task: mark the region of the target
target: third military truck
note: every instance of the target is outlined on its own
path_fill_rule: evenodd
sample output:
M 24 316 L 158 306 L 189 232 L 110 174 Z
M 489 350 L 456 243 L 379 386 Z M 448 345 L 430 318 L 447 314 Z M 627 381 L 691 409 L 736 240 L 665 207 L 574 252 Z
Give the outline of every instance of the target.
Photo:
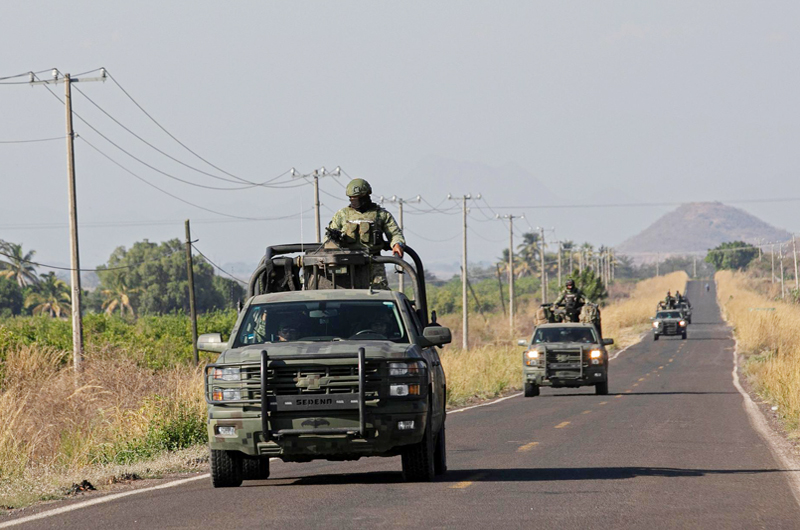
M 549 311 L 544 305 L 540 310 L 531 340 L 520 340 L 519 344 L 526 347 L 523 356 L 523 380 L 525 397 L 539 396 L 541 386 L 567 387 L 594 386 L 597 395 L 608 395 L 608 353 L 605 347 L 614 343 L 612 339 L 605 339 L 601 336 L 600 315 L 597 306 L 587 303 L 578 322 L 570 322 L 563 318 L 559 318 L 558 312 Z
M 394 257 L 374 256 L 359 250 L 343 250 L 330 240 L 326 244 L 270 246 L 250 280 L 249 295 L 227 342 L 218 334 L 201 335 L 198 348 L 222 353 L 215 363 L 207 365 L 205 375 L 211 476 L 214 487 L 236 487 L 244 480 L 259 480 L 268 478 L 270 457 L 289 462 L 307 462 L 315 459 L 354 460 L 367 456 L 401 456 L 403 478 L 408 481 L 429 481 L 446 471 L 445 415 L 446 381 L 437 348 L 451 341 L 450 330 L 435 323 L 435 314 L 428 313 L 422 260 L 411 248 L 405 248 L 413 263 Z M 411 279 L 413 299 L 400 292 L 373 289 L 374 265 L 394 264 Z

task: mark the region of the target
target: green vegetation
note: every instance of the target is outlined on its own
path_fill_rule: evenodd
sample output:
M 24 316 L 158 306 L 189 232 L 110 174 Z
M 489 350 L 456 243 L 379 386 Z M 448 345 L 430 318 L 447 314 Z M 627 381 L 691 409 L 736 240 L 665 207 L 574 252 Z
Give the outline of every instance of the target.
M 713 265 L 718 270 L 744 270 L 759 254 L 759 249 L 742 241 L 725 242 L 708 252 L 705 261 Z

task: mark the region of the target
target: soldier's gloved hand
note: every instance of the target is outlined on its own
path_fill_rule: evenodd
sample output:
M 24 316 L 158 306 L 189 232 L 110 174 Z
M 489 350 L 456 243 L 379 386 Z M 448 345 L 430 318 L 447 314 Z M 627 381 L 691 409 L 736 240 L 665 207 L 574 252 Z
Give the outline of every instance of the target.
M 404 255 L 402 245 L 398 244 L 395 244 L 392 248 L 393 254 L 397 257 L 402 259 Z

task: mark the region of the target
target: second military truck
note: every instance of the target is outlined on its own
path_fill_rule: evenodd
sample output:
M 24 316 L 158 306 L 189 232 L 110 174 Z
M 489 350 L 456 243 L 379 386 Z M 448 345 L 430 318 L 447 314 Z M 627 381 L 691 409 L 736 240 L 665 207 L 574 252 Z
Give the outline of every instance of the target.
M 450 330 L 435 323 L 435 315 L 428 314 L 422 261 L 410 247 L 405 250 L 415 264 L 393 257 L 374 256 L 362 251 L 341 249 L 331 241 L 323 245 L 287 245 L 270 247 L 250 281 L 249 296 L 227 341 L 223 343 L 219 334 L 202 335 L 197 343 L 200 349 L 222 353 L 216 362 L 205 367 L 211 476 L 214 487 L 237 487 L 245 480 L 267 479 L 271 457 L 290 462 L 307 462 L 315 459 L 354 460 L 367 456 L 401 456 L 403 478 L 408 481 L 429 481 L 447 469 L 445 431 L 446 380 L 436 348 L 452 341 Z M 395 264 L 410 278 L 415 293 L 412 300 L 400 292 L 372 289 L 372 277 L 376 265 Z

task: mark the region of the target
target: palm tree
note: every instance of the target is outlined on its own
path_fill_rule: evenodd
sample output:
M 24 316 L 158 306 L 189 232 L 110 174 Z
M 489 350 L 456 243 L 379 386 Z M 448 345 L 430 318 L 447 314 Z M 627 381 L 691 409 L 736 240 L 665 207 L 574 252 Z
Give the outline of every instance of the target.
M 0 242 L 0 256 L 6 260 L 0 263 L 0 276 L 15 280 L 20 288 L 37 283 L 38 280 L 35 268 L 31 261 L 35 253 L 34 249 L 24 254 L 20 244 L 4 242 Z
M 31 308 L 34 315 L 47 313 L 49 316 L 58 318 L 70 311 L 70 299 L 69 288 L 65 282 L 57 278 L 53 271 L 42 276 L 34 291 L 27 296 L 25 303 L 25 308 Z
M 124 316 L 127 309 L 131 316 L 135 316 L 134 308 L 131 303 L 131 294 L 139 290 L 128 288 L 126 279 L 124 275 L 120 275 L 113 279 L 108 289 L 101 290 L 104 300 L 102 307 L 109 316 L 119 307 L 121 317 Z
M 536 267 L 536 263 L 539 261 L 541 249 L 540 244 L 540 235 L 535 232 L 527 232 L 522 235 L 522 242 L 518 246 L 518 253 L 520 257 L 527 265 L 527 269 L 532 272 Z

